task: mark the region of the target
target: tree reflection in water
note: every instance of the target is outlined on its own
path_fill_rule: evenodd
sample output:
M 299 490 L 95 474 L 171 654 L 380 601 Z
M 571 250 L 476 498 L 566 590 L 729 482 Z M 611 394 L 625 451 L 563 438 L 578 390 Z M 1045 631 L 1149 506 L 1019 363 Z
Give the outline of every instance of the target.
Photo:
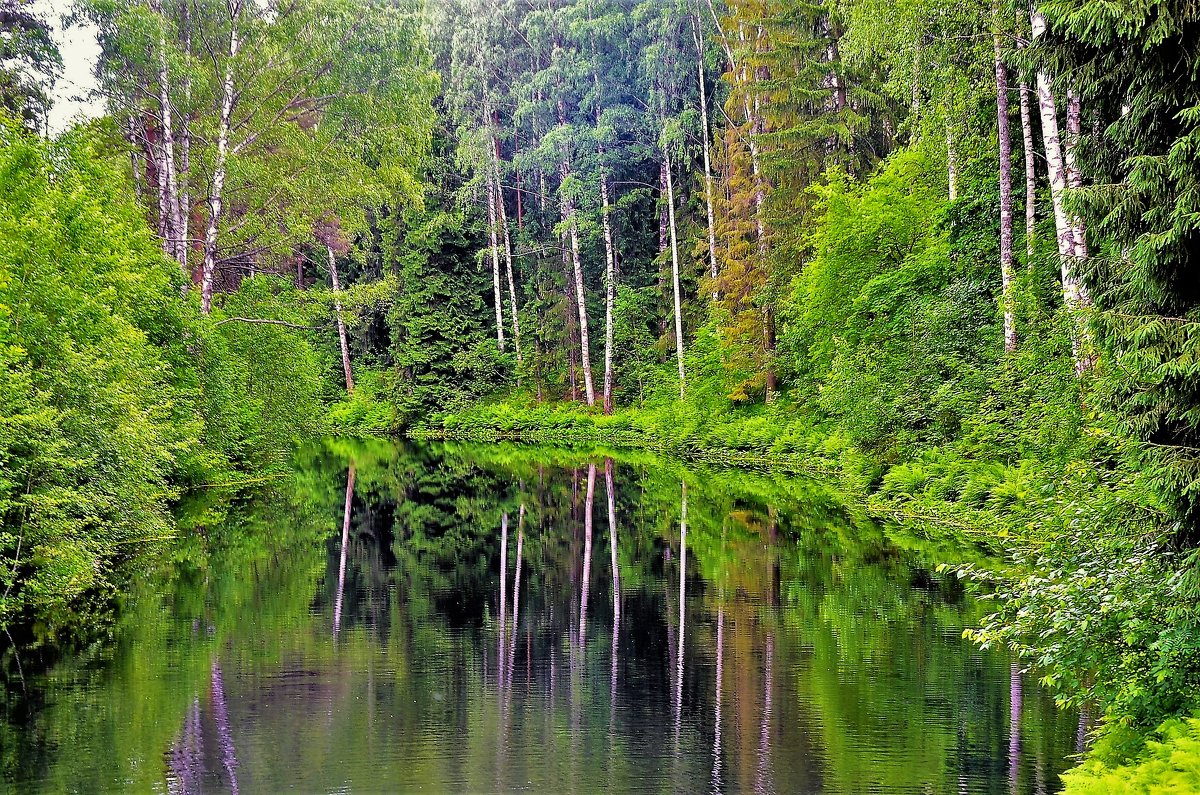
M 1051 793 L 1074 747 L 1077 721 L 1023 681 L 1004 655 L 972 649 L 960 635 L 981 613 L 953 579 L 941 579 L 936 563 L 972 559 L 977 550 L 873 524 L 834 491 L 813 481 L 717 470 L 693 471 L 648 456 L 616 460 L 514 446 L 409 448 L 384 444 L 332 442 L 304 454 L 292 478 L 257 496 L 198 513 L 209 525 L 140 579 L 106 658 L 61 664 L 31 686 L 42 688 L 38 746 L 7 742 L 30 733 L 7 719 L 5 778 L 20 791 L 398 791 L 755 791 L 930 793 Z M 608 561 L 594 555 L 593 503 L 602 464 L 608 525 Z

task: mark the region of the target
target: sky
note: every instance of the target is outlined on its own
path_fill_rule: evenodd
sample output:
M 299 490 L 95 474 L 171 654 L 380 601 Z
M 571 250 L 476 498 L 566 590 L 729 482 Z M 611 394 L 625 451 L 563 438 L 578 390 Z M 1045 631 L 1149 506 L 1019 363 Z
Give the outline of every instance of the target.
M 94 28 L 90 26 L 75 26 L 63 30 L 63 16 L 70 11 L 71 0 L 35 0 L 33 6 L 54 29 L 64 66 L 63 73 L 57 81 L 53 93 L 54 103 L 49 114 L 49 125 L 51 133 L 58 133 L 64 130 L 79 116 L 92 117 L 100 115 L 103 111 L 102 101 L 87 98 L 90 91 L 97 87 L 93 71 L 99 52 Z

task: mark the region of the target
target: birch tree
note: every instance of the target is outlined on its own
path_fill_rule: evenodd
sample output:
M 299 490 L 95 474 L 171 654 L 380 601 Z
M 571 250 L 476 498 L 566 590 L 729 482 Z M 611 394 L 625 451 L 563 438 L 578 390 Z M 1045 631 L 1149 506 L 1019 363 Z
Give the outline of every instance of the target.
M 1001 301 L 1004 315 L 1004 347 L 1007 352 L 1013 352 L 1017 345 L 1013 291 L 1014 270 L 1013 263 L 1013 225 L 1012 148 L 1010 130 L 1007 68 L 1003 61 L 1000 36 L 998 30 L 993 36 L 995 60 L 997 119 L 999 162 L 1000 220 L 999 249 L 1002 291 Z M 998 19 L 998 13 L 994 8 L 993 17 Z

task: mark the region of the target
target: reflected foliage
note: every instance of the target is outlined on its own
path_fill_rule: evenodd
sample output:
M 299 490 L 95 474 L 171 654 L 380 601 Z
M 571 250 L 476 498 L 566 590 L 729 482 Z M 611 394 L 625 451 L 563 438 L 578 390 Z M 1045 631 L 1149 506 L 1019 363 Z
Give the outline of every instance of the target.
M 610 552 L 605 452 L 451 445 L 405 448 L 382 442 L 331 441 L 305 449 L 291 475 L 236 501 L 209 493 L 182 506 L 185 540 L 153 560 L 123 606 L 109 640 L 55 666 L 10 652 L 0 729 L 0 779 L 22 791 L 368 791 L 422 787 L 435 790 L 556 790 L 567 780 L 579 791 L 660 790 L 875 792 L 1051 792 L 1075 745 L 1076 722 L 1030 684 L 1023 692 L 1004 655 L 978 651 L 961 637 L 980 612 L 955 578 L 936 573 L 938 561 L 980 559 L 976 549 L 908 535 L 872 523 L 820 482 L 725 470 L 689 469 L 645 455 L 621 456 L 613 466 L 616 543 Z M 681 482 L 686 500 L 686 536 L 681 531 Z

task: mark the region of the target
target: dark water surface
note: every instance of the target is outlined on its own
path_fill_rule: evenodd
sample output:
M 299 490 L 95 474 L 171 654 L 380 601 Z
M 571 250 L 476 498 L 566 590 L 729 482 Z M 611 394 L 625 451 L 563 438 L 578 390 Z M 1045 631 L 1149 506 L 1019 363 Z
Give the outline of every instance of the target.
M 690 470 L 648 457 L 619 460 L 531 448 L 412 447 L 331 442 L 302 454 L 294 474 L 254 497 L 208 494 L 182 508 L 182 540 L 140 568 L 108 640 L 40 672 L 8 677 L 0 724 L 0 788 L 19 793 L 189 792 L 458 792 L 1051 793 L 1077 746 L 1077 716 L 1063 712 L 1002 654 L 980 652 L 961 636 L 982 611 L 937 564 L 970 560 L 978 551 L 897 528 L 880 528 L 819 482 L 713 470 Z

